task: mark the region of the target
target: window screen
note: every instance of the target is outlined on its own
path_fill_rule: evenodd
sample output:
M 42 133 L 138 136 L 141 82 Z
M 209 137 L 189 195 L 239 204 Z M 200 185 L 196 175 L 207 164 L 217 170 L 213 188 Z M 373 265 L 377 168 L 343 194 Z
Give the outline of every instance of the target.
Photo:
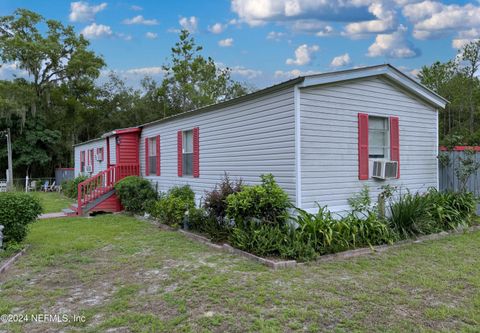
M 157 159 L 157 151 L 156 138 L 154 137 L 148 139 L 148 143 L 149 163 L 149 174 L 151 175 L 155 175 L 157 166 L 156 167 Z
M 369 158 L 382 158 L 389 159 L 389 133 L 388 118 L 380 117 L 369 117 Z
M 183 166 L 182 164 L 183 175 L 193 175 L 193 132 L 194 131 L 190 130 L 188 131 L 184 131 L 183 134 L 183 156 L 182 160 Z

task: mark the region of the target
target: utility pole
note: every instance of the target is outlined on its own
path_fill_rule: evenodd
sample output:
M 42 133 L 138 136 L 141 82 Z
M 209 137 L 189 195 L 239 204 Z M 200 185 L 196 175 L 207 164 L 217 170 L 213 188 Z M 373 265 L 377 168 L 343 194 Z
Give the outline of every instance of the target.
M 7 186 L 7 190 L 11 190 L 13 186 L 13 168 L 12 155 L 11 136 L 10 127 L 9 129 L 8 127 L 6 136 L 7 138 L 7 144 L 8 164 L 8 175 Z

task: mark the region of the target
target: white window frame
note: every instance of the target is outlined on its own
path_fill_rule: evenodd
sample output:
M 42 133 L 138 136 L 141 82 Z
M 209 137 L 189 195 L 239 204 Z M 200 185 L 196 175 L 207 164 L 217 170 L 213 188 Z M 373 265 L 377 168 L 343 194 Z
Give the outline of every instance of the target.
M 389 161 L 390 159 L 390 126 L 389 117 L 383 116 L 369 115 L 369 124 L 368 128 L 369 138 L 369 144 L 368 146 L 369 150 L 368 155 L 369 153 L 369 160 L 384 160 Z M 385 137 L 386 146 L 383 146 L 384 152 L 384 157 L 372 156 L 374 154 L 371 154 L 371 149 L 372 145 L 370 143 L 371 132 L 374 131 L 381 131 L 377 129 L 371 129 L 370 126 L 372 118 L 381 119 L 385 122 L 386 126 L 385 135 L 384 133 Z
M 186 130 L 182 131 L 182 176 L 192 176 L 193 178 L 193 129 L 188 129 L 190 130 Z M 191 173 L 187 173 L 186 162 L 186 158 L 187 156 L 191 156 Z M 186 146 L 187 138 L 187 133 L 190 133 L 191 137 L 191 151 L 187 151 L 186 149 L 187 145 Z
M 158 154 L 156 141 L 156 137 L 149 137 L 148 140 L 148 151 L 149 171 L 149 175 L 156 175 L 157 171 L 157 156 Z

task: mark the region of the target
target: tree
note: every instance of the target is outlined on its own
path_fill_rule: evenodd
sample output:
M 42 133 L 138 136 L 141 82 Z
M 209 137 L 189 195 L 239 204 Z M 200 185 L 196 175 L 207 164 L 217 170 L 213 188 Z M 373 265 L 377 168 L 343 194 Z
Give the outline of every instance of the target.
M 104 60 L 87 49 L 89 43 L 82 35 L 77 36 L 72 26 L 64 26 L 61 22 L 54 20 L 45 20 L 40 14 L 24 9 L 18 9 L 11 15 L 0 17 L 0 57 L 4 63 L 16 63 L 18 68 L 26 70 L 31 77 L 36 99 L 31 106 L 33 115 L 35 115 L 38 103 L 44 103 L 44 107 L 49 105 L 49 90 L 53 85 L 71 80 L 94 80 L 99 76 L 101 68 L 105 66 Z M 46 36 L 41 33 L 43 24 L 46 24 Z
M 469 125 L 470 133 L 473 133 L 474 129 L 474 123 L 475 109 L 473 91 L 474 93 L 474 86 L 478 84 L 478 80 L 475 76 L 480 66 L 480 40 L 476 40 L 478 41 L 473 41 L 465 45 L 460 51 L 460 55 L 462 60 L 465 64 L 463 68 L 465 75 L 469 80 L 468 85 L 469 111 Z
M 442 95 L 447 93 L 448 85 L 452 79 L 458 72 L 458 63 L 454 61 L 450 61 L 443 63 L 438 61 L 430 66 L 423 66 L 419 72 L 418 77 L 424 85 L 438 93 Z
M 201 46 L 196 45 L 194 39 L 187 30 L 182 30 L 179 36 L 179 40 L 171 50 L 171 63 L 163 66 L 166 73 L 160 89 L 160 95 L 163 96 L 163 102 L 169 106 L 169 113 L 174 114 L 198 108 L 204 106 L 216 103 L 242 95 L 248 92 L 247 88 L 243 85 L 231 79 L 231 70 L 228 68 L 219 68 L 211 57 L 205 58 L 198 53 L 203 50 Z

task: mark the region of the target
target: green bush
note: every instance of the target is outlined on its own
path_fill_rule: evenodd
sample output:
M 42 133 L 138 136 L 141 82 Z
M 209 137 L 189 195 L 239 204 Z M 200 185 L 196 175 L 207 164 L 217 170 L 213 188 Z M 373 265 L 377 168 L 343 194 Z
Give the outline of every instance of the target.
M 143 213 L 151 205 L 151 201 L 157 198 L 157 193 L 149 181 L 137 176 L 129 176 L 124 178 L 115 184 L 116 193 L 125 209 L 127 211 L 135 213 Z
M 334 253 L 354 248 L 384 244 L 393 242 L 395 236 L 386 223 L 379 219 L 376 215 L 372 213 L 359 217 L 356 213 L 351 213 L 342 218 L 334 218 L 327 208 L 319 206 L 319 210 L 316 214 L 312 214 L 300 209 L 297 209 L 298 214 L 293 218 L 298 226 L 296 232 L 304 242 L 313 244 L 315 251 L 321 254 Z
M 160 196 L 153 206 L 151 214 L 155 217 L 162 223 L 169 225 L 173 227 L 178 227 L 182 226 L 185 215 L 186 212 L 195 207 L 195 194 L 188 185 L 179 187 L 179 186 L 171 188 L 167 193 Z
M 286 225 L 281 225 L 263 224 L 258 221 L 251 220 L 245 223 L 241 228 L 237 227 L 233 228 L 230 239 L 231 245 L 242 250 L 261 256 L 270 257 L 279 257 L 287 259 L 295 259 L 301 261 L 306 261 L 314 259 L 317 255 L 315 251 L 314 244 L 307 239 L 304 239 L 292 226 Z
M 228 217 L 234 220 L 237 226 L 248 222 L 253 219 L 257 219 L 262 221 L 262 223 L 283 225 L 287 220 L 289 215 L 288 210 L 291 206 L 288 196 L 285 192 L 275 181 L 273 175 L 269 174 L 260 176 L 262 181 L 261 185 L 249 186 L 244 186 L 241 191 L 227 196 L 227 208 L 226 212 Z
M 73 179 L 62 183 L 62 190 L 65 196 L 69 197 L 70 198 L 77 199 L 78 191 L 78 184 L 84 181 L 89 178 L 86 176 L 79 176 Z
M 478 201 L 472 192 L 440 192 L 435 189 L 430 189 L 426 196 L 427 205 L 428 207 L 427 212 L 429 217 L 434 221 L 439 230 L 451 230 L 463 226 L 467 226 L 471 224 L 472 218 L 475 214 Z
M 418 193 L 413 194 L 409 192 L 400 195 L 397 200 L 393 202 L 390 206 L 389 222 L 393 230 L 397 232 L 401 238 L 408 238 L 415 235 L 432 233 L 436 231 L 436 229 L 432 219 L 428 215 L 428 207 L 426 197 Z
M 42 208 L 38 198 L 26 193 L 14 192 L 9 192 L 5 193 L 0 193 L 0 225 L 4 226 L 3 234 L 5 243 L 16 242 L 21 242 L 26 237 L 28 230 L 28 225 L 36 220 L 37 216 L 41 214 Z
M 403 238 L 407 238 L 413 236 L 450 230 L 469 225 L 476 210 L 477 200 L 472 193 L 464 192 L 440 192 L 435 189 L 430 189 L 427 193 L 423 194 L 416 193 L 416 194 L 407 193 L 399 196 L 397 200 L 391 203 L 390 208 L 390 226 Z
M 205 197 L 204 208 L 206 209 L 210 216 L 215 218 L 220 222 L 225 219 L 227 207 L 227 198 L 230 194 L 239 193 L 242 189 L 242 180 L 240 179 L 233 181 L 231 181 L 226 172 L 223 178 L 219 184 L 217 184 L 213 190 L 205 193 Z
M 208 214 L 206 210 L 202 208 L 196 208 L 194 207 L 189 210 L 188 217 L 188 224 L 189 228 L 195 231 L 208 235 L 211 240 L 215 242 L 227 241 L 231 233 L 232 227 L 229 222 L 224 219 L 218 219 L 215 217 Z

